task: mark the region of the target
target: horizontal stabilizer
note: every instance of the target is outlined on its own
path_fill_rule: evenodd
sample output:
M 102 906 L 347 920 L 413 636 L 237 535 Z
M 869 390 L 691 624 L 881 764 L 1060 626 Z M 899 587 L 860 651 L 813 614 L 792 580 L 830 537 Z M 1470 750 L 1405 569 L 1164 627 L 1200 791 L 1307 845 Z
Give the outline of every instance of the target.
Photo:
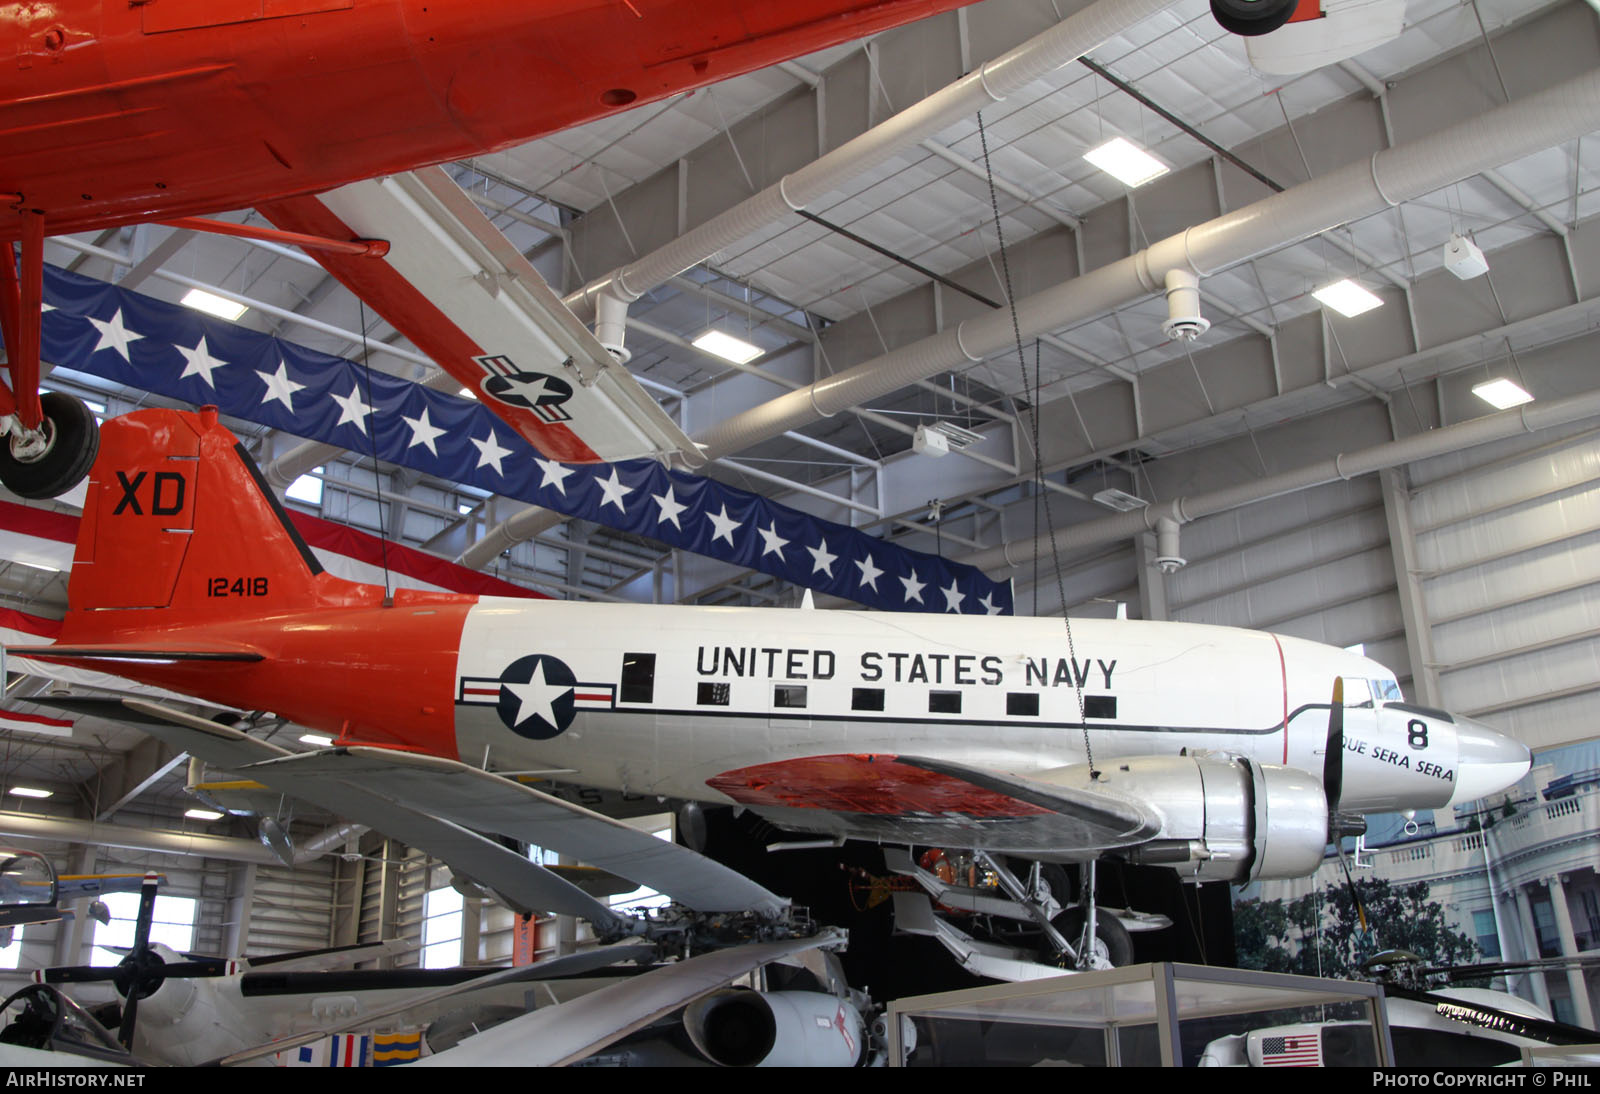
M 742 875 L 687 848 L 658 839 L 615 820 L 495 774 L 451 760 L 366 747 L 350 747 L 304 753 L 250 767 L 248 773 L 263 782 L 307 798 L 306 789 L 317 783 L 329 788 L 321 793 L 330 800 L 339 797 L 339 787 L 356 787 L 468 828 L 497 833 L 566 854 L 659 891 L 698 912 L 751 911 L 776 916 L 788 902 Z M 343 814 L 365 820 L 350 807 Z
M 124 700 L 130 710 L 164 719 L 167 724 L 145 725 L 146 732 L 209 763 L 236 771 L 246 767 L 263 784 L 341 816 L 350 817 L 436 857 L 467 876 L 492 882 L 493 889 L 517 911 L 571 914 L 591 921 L 602 934 L 621 926 L 621 918 L 578 887 L 499 844 L 465 828 L 389 798 L 376 788 L 331 780 L 318 781 L 295 778 L 292 767 L 280 769 L 268 761 L 314 758 L 318 753 L 296 754 L 233 729 L 157 704 L 133 699 Z
M 664 966 L 618 984 L 610 985 L 556 1007 L 543 1007 L 465 1040 L 462 1044 L 411 1065 L 449 1067 L 465 1064 L 534 1067 L 567 1065 L 604 1049 L 623 1037 L 765 965 L 797 957 L 816 948 L 843 943 L 843 935 L 830 928 L 808 939 L 753 944 L 713 952 Z

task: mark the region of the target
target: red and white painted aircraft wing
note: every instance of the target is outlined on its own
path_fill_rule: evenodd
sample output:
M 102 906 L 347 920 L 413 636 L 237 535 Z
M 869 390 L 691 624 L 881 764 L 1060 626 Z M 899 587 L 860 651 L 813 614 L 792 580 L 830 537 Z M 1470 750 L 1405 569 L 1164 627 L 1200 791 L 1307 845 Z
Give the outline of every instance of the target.
M 978 846 L 1016 852 L 1058 853 L 1129 846 L 1144 842 L 1161 830 L 1161 817 L 1150 805 L 1131 797 L 1095 788 L 1086 764 L 1059 770 L 1050 782 L 935 759 L 881 754 L 835 754 L 779 761 L 728 771 L 707 781 L 709 786 L 781 825 L 811 832 L 869 834 L 889 842 L 951 846 Z
M 442 169 L 425 169 L 352 184 L 318 196 L 287 199 L 260 206 L 260 211 L 282 229 L 337 239 L 377 239 L 389 242 L 388 254 L 378 259 L 314 252 L 319 262 L 546 456 L 567 463 L 613 462 L 637 457 L 673 458 L 693 466 L 704 462 L 693 442 L 560 300 L 521 253 L 490 222 Z
M 495 832 L 560 852 L 664 893 L 692 909 L 701 912 L 753 911 L 776 916 L 788 902 L 730 868 L 680 845 L 657 839 L 632 827 L 507 778 L 448 759 L 371 747 L 351 747 L 299 754 L 248 768 L 249 775 L 306 797 L 305 789 L 327 799 L 337 798 L 339 787 L 352 787 L 388 798 L 473 830 Z
M 466 876 L 489 886 L 518 911 L 572 914 L 602 927 L 621 923 L 615 913 L 571 883 L 496 842 L 363 786 L 333 781 L 303 781 L 287 777 L 269 761 L 315 757 L 316 753 L 295 753 L 231 728 L 158 704 L 126 699 L 127 709 L 156 720 L 139 724 L 143 731 L 219 767 L 248 774 L 273 790 L 301 799 L 337 815 L 348 817 L 429 853 Z

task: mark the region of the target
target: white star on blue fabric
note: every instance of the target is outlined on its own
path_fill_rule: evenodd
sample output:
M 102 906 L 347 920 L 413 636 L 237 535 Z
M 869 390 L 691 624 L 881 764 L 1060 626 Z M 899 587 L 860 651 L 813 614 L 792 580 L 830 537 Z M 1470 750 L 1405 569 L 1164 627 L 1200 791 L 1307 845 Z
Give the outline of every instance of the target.
M 783 557 L 783 547 L 788 545 L 790 541 L 777 535 L 775 528 L 775 520 L 765 529 L 757 529 L 764 542 L 762 553 L 763 558 L 767 553 L 777 553 L 781 560 Z
M 121 311 L 119 308 L 109 320 L 101 320 L 90 317 L 84 317 L 99 330 L 99 339 L 91 354 L 109 348 L 113 349 L 126 361 L 130 361 L 128 349 L 130 343 L 144 337 L 126 329 L 123 324 Z
M 425 446 L 433 455 L 438 456 L 438 451 L 435 442 L 438 437 L 444 435 L 447 430 L 433 426 L 429 418 L 428 408 L 424 407 L 419 418 L 415 419 L 405 417 L 401 418 L 412 431 L 412 438 L 406 447 Z
M 742 522 L 733 520 L 727 513 L 726 506 L 724 503 L 719 514 L 705 513 L 706 517 L 714 523 L 713 542 L 717 539 L 725 539 L 731 548 L 735 546 L 733 533 L 742 527 Z
M 543 472 L 543 478 L 539 489 L 543 489 L 553 486 L 565 497 L 565 480 L 575 472 L 576 468 L 568 467 L 556 461 L 536 458 L 535 462 Z
M 610 480 L 603 480 L 597 477 L 594 481 L 604 494 L 601 504 L 601 508 L 608 504 L 615 505 L 626 516 L 626 509 L 622 499 L 628 494 L 633 492 L 634 488 L 623 484 L 620 479 L 620 472 L 614 467 Z
M 960 612 L 960 606 L 967 597 L 959 591 L 957 580 L 953 578 L 951 586 L 947 589 L 940 589 L 946 599 L 946 612 Z
M 853 562 L 861 571 L 859 582 L 861 586 L 869 588 L 877 592 L 875 583 L 878 577 L 882 576 L 885 571 L 875 566 L 869 554 L 864 560 L 860 560 Z
M 825 540 L 819 540 L 819 547 L 805 547 L 814 559 L 813 574 L 820 572 L 831 578 L 833 577 L 831 566 L 838 556 L 829 552 Z
M 260 405 L 264 407 L 267 402 L 276 401 L 280 403 L 290 412 L 294 411 L 292 397 L 294 392 L 304 389 L 306 385 L 292 381 L 287 375 L 287 363 L 281 360 L 275 373 L 257 372 L 257 376 L 264 383 L 266 390 L 260 401 Z
M 986 615 L 996 615 L 1001 614 L 1002 610 L 1001 606 L 993 603 L 993 594 L 990 593 L 979 599 L 979 603 L 984 607 Z
M 917 579 L 914 570 L 909 577 L 900 577 L 899 579 L 905 587 L 905 600 L 908 604 L 912 601 L 923 604 L 922 590 L 926 587 L 926 583 Z
M 367 431 L 368 406 L 358 384 L 352 381 L 352 390 L 347 395 L 341 396 L 336 394 L 331 396 L 340 407 L 340 415 L 338 421 L 333 424 L 336 429 L 347 424 L 353 425 L 365 435 Z
M 476 467 L 483 468 L 492 465 L 496 474 L 504 478 L 503 461 L 512 451 L 499 445 L 494 429 L 490 428 L 488 435 L 485 439 L 469 438 L 480 454 Z
M 217 367 L 225 367 L 227 362 L 218 359 L 210 354 L 206 338 L 203 334 L 196 346 L 192 348 L 174 344 L 174 348 L 185 358 L 186 364 L 178 379 L 194 376 L 199 377 L 205 385 L 215 391 L 216 385 L 212 373 Z
M 678 502 L 675 497 L 674 488 L 670 485 L 664 495 L 652 496 L 652 500 L 657 504 L 660 510 L 657 517 L 657 524 L 670 522 L 681 531 L 682 527 L 678 517 L 689 507 Z

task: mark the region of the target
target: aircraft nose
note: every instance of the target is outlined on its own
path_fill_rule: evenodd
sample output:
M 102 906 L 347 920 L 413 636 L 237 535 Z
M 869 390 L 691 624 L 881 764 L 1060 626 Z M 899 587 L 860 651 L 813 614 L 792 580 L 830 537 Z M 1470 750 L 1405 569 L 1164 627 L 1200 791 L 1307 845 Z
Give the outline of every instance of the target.
M 1456 716 L 1455 720 L 1458 748 L 1456 788 L 1448 804 L 1454 805 L 1479 798 L 1506 788 L 1524 776 L 1531 769 L 1531 753 L 1525 745 L 1472 719 Z

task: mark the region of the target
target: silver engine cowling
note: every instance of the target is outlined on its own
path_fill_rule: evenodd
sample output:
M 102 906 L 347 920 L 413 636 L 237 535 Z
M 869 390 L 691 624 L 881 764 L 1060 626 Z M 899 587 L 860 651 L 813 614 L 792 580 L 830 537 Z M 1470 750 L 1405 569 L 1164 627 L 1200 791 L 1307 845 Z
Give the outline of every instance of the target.
M 1163 822 L 1155 837 L 1123 852 L 1131 862 L 1167 866 L 1196 881 L 1283 879 L 1310 875 L 1320 866 L 1328 840 L 1329 818 L 1323 786 L 1317 778 L 1299 769 L 1256 763 L 1238 756 L 1202 753 L 1193 755 L 1124 758 L 1105 764 L 1098 778 L 1087 788 L 1135 800 L 1156 810 Z M 1050 780 L 1083 784 L 1071 777 Z
M 707 1059 L 724 1066 L 854 1066 L 861 1058 L 865 1023 L 854 1005 L 830 994 L 811 992 L 763 992 L 727 988 L 694 1002 L 684 1014 L 684 1025 L 693 1044 Z

